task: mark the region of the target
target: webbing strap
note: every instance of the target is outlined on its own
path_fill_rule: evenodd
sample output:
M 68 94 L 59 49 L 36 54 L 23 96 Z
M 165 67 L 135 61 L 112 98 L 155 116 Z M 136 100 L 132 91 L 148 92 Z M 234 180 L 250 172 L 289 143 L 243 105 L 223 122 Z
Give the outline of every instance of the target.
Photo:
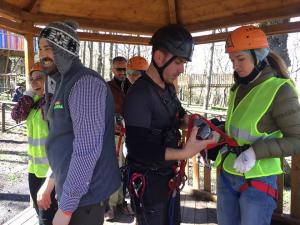
M 270 196 L 275 200 L 277 201 L 278 199 L 278 193 L 277 189 L 273 188 L 270 184 L 265 183 L 261 181 L 260 181 L 250 180 L 252 181 L 248 181 L 240 187 L 240 192 L 242 192 L 246 190 L 251 186 L 251 187 L 255 188 L 255 189 L 265 193 Z

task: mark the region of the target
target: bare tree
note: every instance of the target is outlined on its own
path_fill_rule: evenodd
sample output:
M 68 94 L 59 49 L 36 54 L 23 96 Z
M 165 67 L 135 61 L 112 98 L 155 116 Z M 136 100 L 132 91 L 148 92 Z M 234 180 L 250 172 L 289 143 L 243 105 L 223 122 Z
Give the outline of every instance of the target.
M 114 44 L 112 43 L 110 43 L 109 58 L 110 67 L 112 67 L 112 63 L 113 55 Z M 114 78 L 113 77 L 111 69 L 110 70 L 109 75 L 110 79 Z
M 93 42 L 91 41 L 88 42 L 89 56 L 89 68 L 92 69 L 93 69 Z
M 86 41 L 84 41 L 83 52 L 83 65 L 85 65 L 86 59 Z
M 102 43 L 100 42 L 98 42 L 98 49 L 99 55 L 98 53 L 97 67 L 97 71 L 103 78 L 104 76 L 104 74 L 102 74 L 103 61 L 102 48 Z

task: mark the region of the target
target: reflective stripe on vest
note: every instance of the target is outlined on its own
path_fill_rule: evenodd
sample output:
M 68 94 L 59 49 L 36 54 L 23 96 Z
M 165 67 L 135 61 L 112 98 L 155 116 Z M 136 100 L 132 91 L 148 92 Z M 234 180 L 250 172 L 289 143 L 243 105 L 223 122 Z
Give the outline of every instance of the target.
M 28 153 L 30 160 L 29 159 L 28 169 L 29 173 L 33 173 L 38 177 L 42 178 L 46 177 L 47 172 L 49 168 L 49 166 L 45 149 L 45 142 L 48 136 L 48 124 L 43 118 L 41 109 L 32 109 L 29 114 L 26 121 L 27 126 L 28 146 Z M 36 103 L 39 99 L 38 96 L 34 96 L 34 100 Z
M 39 164 L 48 164 L 48 160 L 47 157 L 39 158 L 33 157 L 29 155 L 30 156 L 28 156 L 30 161 L 34 164 L 38 165 Z
M 33 145 L 31 146 L 36 146 L 45 145 L 46 141 L 46 138 L 40 138 L 36 139 L 29 137 L 28 138 L 28 144 Z
M 258 131 L 257 126 L 260 120 L 268 110 L 281 86 L 287 83 L 293 87 L 292 83 L 289 80 L 272 77 L 251 89 L 249 93 L 240 101 L 238 105 L 234 108 L 234 104 L 239 86 L 236 90 L 230 92 L 226 124 L 225 125 L 226 132 L 229 136 L 234 138 L 240 146 L 247 144 L 251 144 L 261 139 L 278 138 L 282 138 L 282 133 L 278 131 L 271 133 L 262 133 Z M 233 167 L 234 162 L 236 158 L 236 154 L 230 153 L 225 159 L 223 163 L 223 169 L 228 173 L 241 176 L 245 176 L 246 179 L 265 176 L 274 175 L 282 173 L 280 162 L 280 158 L 272 158 L 257 160 L 255 165 L 251 170 L 244 174 L 237 173 Z M 222 161 L 220 152 L 215 163 L 218 166 Z

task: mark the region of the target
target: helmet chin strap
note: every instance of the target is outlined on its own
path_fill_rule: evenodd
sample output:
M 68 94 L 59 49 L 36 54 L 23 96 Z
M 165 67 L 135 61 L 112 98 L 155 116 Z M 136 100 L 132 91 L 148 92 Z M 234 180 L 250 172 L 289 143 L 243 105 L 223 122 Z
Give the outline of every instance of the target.
M 167 61 L 163 66 L 159 67 L 155 61 L 153 55 L 152 58 L 152 62 L 157 71 L 158 72 L 160 77 L 163 82 L 165 82 L 163 75 L 163 73 L 167 66 L 171 64 L 176 58 L 176 56 L 174 56 Z

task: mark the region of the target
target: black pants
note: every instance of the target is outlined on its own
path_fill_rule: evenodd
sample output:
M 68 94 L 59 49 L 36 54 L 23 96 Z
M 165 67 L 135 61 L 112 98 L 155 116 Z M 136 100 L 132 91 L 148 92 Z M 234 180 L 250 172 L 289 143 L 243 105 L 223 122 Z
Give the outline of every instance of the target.
M 142 198 L 143 207 L 139 209 L 139 204 L 137 199 L 132 199 L 131 201 L 133 205 L 132 206 L 136 213 L 138 225 L 168 225 L 172 224 L 175 225 L 179 225 L 181 221 L 180 206 L 180 194 L 178 191 L 175 198 L 171 198 L 171 194 L 168 185 L 169 180 L 172 178 L 173 174 L 172 172 L 165 174 L 161 174 L 157 172 L 149 171 L 144 174 L 146 181 L 146 186 L 144 194 Z M 174 210 L 169 211 L 170 206 Z M 135 196 L 131 194 L 131 197 Z
M 80 207 L 72 214 L 72 217 L 69 225 L 102 225 L 104 221 L 104 212 L 105 206 L 104 208 L 104 203 L 101 203 L 97 204 Z
M 38 208 L 37 201 L 37 193 L 45 181 L 45 178 L 39 178 L 34 175 L 36 174 L 29 173 L 28 177 L 30 194 L 32 198 L 33 201 L 33 205 L 38 215 L 40 225 L 52 225 L 52 222 L 55 214 L 58 208 L 57 201 L 55 197 L 55 190 L 52 191 L 51 196 L 51 203 L 50 208 L 46 210 L 42 210 Z

